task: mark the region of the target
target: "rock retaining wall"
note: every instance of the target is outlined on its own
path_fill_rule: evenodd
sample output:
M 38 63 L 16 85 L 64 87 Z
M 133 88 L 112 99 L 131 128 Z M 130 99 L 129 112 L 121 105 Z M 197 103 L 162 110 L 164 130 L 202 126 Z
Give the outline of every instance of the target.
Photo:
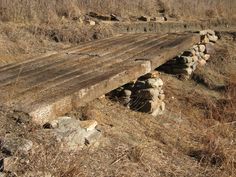
M 163 89 L 163 84 L 164 84 L 160 77 L 159 73 L 155 70 L 154 72 L 146 74 L 135 81 L 127 84 L 115 90 L 110 93 L 110 96 L 115 97 L 125 106 L 134 110 L 142 112 L 149 113 L 155 116 L 159 115 L 164 113 L 165 107 L 165 102 L 164 104 L 165 95 Z
M 213 47 L 218 38 L 213 30 L 205 30 L 204 31 L 200 31 L 201 41 L 201 42 L 195 45 L 191 48 L 189 50 L 185 51 L 180 55 L 169 61 L 165 64 L 159 67 L 158 70 L 166 72 L 170 74 L 180 75 L 183 78 L 187 78 L 191 77 L 192 73 L 196 70 L 197 66 L 204 66 L 210 58 L 212 53 L 214 52 L 214 47 Z
M 163 89 L 163 82 L 160 77 L 160 75 L 156 70 L 143 76 L 138 79 L 119 88 L 109 93 L 109 96 L 116 99 L 125 106 L 134 110 L 138 111 L 153 114 L 151 115 L 156 116 L 164 113 L 165 109 L 165 101 L 164 103 L 165 95 Z M 159 71 L 163 71 L 172 74 L 181 76 L 181 78 L 187 79 L 191 77 L 192 73 L 195 71 L 198 66 L 204 66 L 210 58 L 212 53 L 214 53 L 214 45 L 218 39 L 218 38 L 215 32 L 211 30 L 206 30 L 198 32 L 201 37 L 201 41 L 188 50 L 184 51 L 183 53 L 169 61 L 163 65 L 158 68 Z

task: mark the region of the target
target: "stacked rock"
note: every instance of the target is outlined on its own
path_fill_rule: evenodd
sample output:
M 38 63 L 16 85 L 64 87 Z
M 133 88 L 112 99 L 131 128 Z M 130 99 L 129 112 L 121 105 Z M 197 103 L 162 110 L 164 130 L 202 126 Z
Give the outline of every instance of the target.
M 107 96 L 111 98 L 113 100 L 118 101 L 123 105 L 129 108 L 130 108 L 131 101 L 131 97 L 133 88 L 135 81 L 131 82 L 125 85 L 114 90 L 107 94 Z
M 201 41 L 201 42 L 205 44 L 212 43 L 214 44 L 218 39 L 218 37 L 217 37 L 215 32 L 212 30 L 202 30 L 204 31 L 200 31 Z
M 159 115 L 163 113 L 165 109 L 165 104 L 163 100 L 165 99 L 165 95 L 163 89 L 163 82 L 160 78 L 159 76 L 159 72 L 155 71 L 151 73 L 149 73 L 141 77 L 137 80 L 129 83 L 111 92 L 109 95 L 112 99 L 117 98 L 115 99 L 120 101 L 119 102 L 125 106 L 134 110 L 142 112 L 149 113 L 155 116 Z
M 177 74 L 181 76 L 183 77 L 181 78 L 189 78 L 196 69 L 198 65 L 203 66 L 205 65 L 210 58 L 210 55 L 214 52 L 213 47 L 214 43 L 218 40 L 218 38 L 213 30 L 205 30 L 200 32 L 201 40 L 200 42 L 188 50 L 183 52 L 181 55 L 174 58 L 158 68 L 159 70 L 172 74 Z
M 130 107 L 135 110 L 143 112 L 152 114 L 154 117 L 163 113 L 165 109 L 165 104 L 163 100 L 165 99 L 165 95 L 163 89 L 163 81 L 160 79 L 159 74 L 157 71 L 155 71 L 139 78 L 135 83 L 133 89 L 131 97 L 131 102 Z

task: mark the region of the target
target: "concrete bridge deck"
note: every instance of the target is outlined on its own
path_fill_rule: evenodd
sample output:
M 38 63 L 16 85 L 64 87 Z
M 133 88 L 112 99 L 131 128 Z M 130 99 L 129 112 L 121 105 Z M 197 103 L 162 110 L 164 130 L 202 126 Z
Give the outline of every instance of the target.
M 34 58 L 23 62 L 7 65 L 0 68 L 0 105 L 10 107 L 13 109 L 26 112 L 30 114 L 36 122 L 40 124 L 64 114 L 72 109 L 80 106 L 108 92 L 153 70 L 164 63 L 200 41 L 198 34 L 166 34 L 164 35 L 143 33 L 145 34 L 136 34 L 122 35 L 110 38 L 85 43 L 73 48 L 48 56 Z

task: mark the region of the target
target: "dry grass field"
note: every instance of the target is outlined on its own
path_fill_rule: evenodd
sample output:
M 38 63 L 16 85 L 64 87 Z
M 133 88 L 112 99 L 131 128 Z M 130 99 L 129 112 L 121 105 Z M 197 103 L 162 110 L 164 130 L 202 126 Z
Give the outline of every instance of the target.
M 94 100 L 84 107 L 67 114 L 70 116 L 75 116 L 81 119 L 94 119 L 99 122 L 100 128 L 102 131 L 102 136 L 97 147 L 91 147 L 75 153 L 61 152 L 58 150 L 60 146 L 47 133 L 39 134 L 41 128 L 34 125 L 28 120 L 22 119 L 20 122 L 9 114 L 0 113 L 1 121 L 4 125 L 1 135 L 10 132 L 33 141 L 35 145 L 34 151 L 23 159 L 19 159 L 14 162 L 17 167 L 16 173 L 25 176 L 30 174 L 39 177 L 46 176 L 50 174 L 56 177 L 86 177 L 99 176 L 126 177 L 153 176 L 170 177 L 174 176 L 179 177 L 188 177 L 192 176 L 205 177 L 234 177 L 236 173 L 236 134 L 235 127 L 236 117 L 235 108 L 236 93 L 235 86 L 236 82 L 235 77 L 236 58 L 235 54 L 236 46 L 234 40 L 226 40 L 225 35 L 220 44 L 216 45 L 217 52 L 207 66 L 202 69 L 197 70 L 196 74 L 202 81 L 192 80 L 182 81 L 170 75 L 162 74 L 162 78 L 165 82 L 165 90 L 167 97 L 165 101 L 168 106 L 164 115 L 156 118 L 149 115 L 132 111 L 110 100 L 105 98 Z M 223 88 L 219 89 L 218 86 L 223 84 Z
M 3 21 L 14 21 L 18 22 L 35 21 L 45 22 L 47 23 L 56 22 L 62 18 L 63 16 L 67 18 L 73 18 L 89 12 L 95 12 L 103 14 L 109 14 L 114 13 L 125 17 L 134 16 L 146 15 L 157 16 L 161 12 L 173 17 L 180 19 L 187 20 L 191 20 L 211 18 L 223 18 L 229 20 L 235 19 L 236 15 L 235 11 L 236 7 L 236 1 L 232 0 L 161 0 L 102 0 L 104 1 L 98 0 L 49 0 L 51 1 L 45 0 L 0 0 L 0 19 Z
M 236 31 L 232 32 L 220 32 L 221 39 L 215 45 L 216 52 L 206 66 L 196 70 L 192 79 L 184 81 L 180 80 L 173 76 L 162 73 L 161 77 L 165 83 L 165 89 L 167 109 L 164 115 L 155 118 L 147 114 L 139 113 L 126 108 L 117 103 L 105 98 L 94 100 L 84 107 L 67 114 L 80 119 L 88 118 L 97 120 L 102 136 L 97 147 L 89 147 L 75 153 L 59 152 L 60 145 L 46 133 L 39 134 L 43 128 L 33 124 L 28 116 L 14 117 L 12 111 L 6 110 L 0 107 L 0 147 L 5 134 L 11 134 L 31 140 L 34 144 L 34 150 L 29 154 L 16 160 L 14 164 L 16 168 L 14 172 L 6 175 L 11 176 L 15 173 L 22 177 L 46 177 L 52 176 L 57 177 L 91 177 L 96 176 L 101 177 L 134 177 L 147 176 L 154 177 L 158 176 L 163 177 L 236 177 L 236 171 L 236 45 Z M 85 41 L 98 39 L 114 35 L 109 25 L 103 24 L 92 26 L 80 23 L 78 19 L 90 12 L 94 12 L 104 15 L 117 14 L 132 23 L 132 19 L 143 15 L 155 17 L 163 13 L 169 18 L 176 21 L 192 21 L 223 20 L 229 23 L 236 21 L 236 0 L 0 0 L 0 66 L 50 52 L 59 51 Z M 1 158 L 5 155 L 0 152 L 0 168 L 1 166 Z

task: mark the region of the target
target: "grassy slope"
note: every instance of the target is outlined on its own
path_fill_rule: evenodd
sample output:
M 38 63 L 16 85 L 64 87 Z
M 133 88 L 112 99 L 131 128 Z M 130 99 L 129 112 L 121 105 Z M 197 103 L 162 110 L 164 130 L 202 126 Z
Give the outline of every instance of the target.
M 181 19 L 189 19 L 220 18 L 231 19 L 235 16 L 235 12 L 236 2 L 233 0 L 194 0 L 196 1 L 188 0 L 134 0 L 87 0 L 66 0 L 68 1 L 61 0 L 55 1 L 57 0 L 13 0 L 0 0 L 1 20 L 6 21 L 17 21 L 24 22 L 28 20 L 40 21 L 47 22 L 52 22 L 57 21 L 63 16 L 70 18 L 76 17 L 82 14 L 92 11 L 98 12 L 104 14 L 109 14 L 114 13 L 119 14 L 123 16 L 130 16 L 149 15 L 154 16 L 158 15 L 159 10 L 164 11 L 171 16 L 180 18 Z
M 235 77 L 236 57 L 235 53 L 236 49 L 235 41 L 223 39 L 216 47 L 218 49 L 216 54 L 204 68 L 197 71 L 196 74 L 205 79 L 205 83 L 196 82 L 193 80 L 181 81 L 169 75 L 163 74 L 162 77 L 165 83 L 167 110 L 165 114 L 156 118 L 149 115 L 131 111 L 118 104 L 105 99 L 95 100 L 80 110 L 70 113 L 70 115 L 79 118 L 97 119 L 103 134 L 98 146 L 89 148 L 74 154 L 61 153 L 56 150 L 59 145 L 53 145 L 53 140 L 49 138 L 47 134 L 38 134 L 37 129 L 40 127 L 35 127 L 29 123 L 20 124 L 10 117 L 7 117 L 7 124 L 5 124 L 5 132 L 12 132 L 30 139 L 34 142 L 36 150 L 28 157 L 29 163 L 21 163 L 20 169 L 24 169 L 24 172 L 28 171 L 40 171 L 49 172 L 57 176 L 128 176 L 161 176 L 165 177 L 174 176 L 192 176 L 211 177 L 234 176 L 236 172 L 236 147 L 235 140 L 236 136 L 235 127 L 235 86 L 236 82 Z M 225 88 L 223 90 L 213 86 L 221 84 L 223 79 Z
M 39 136 L 36 131 L 39 127 L 20 125 L 5 115 L 1 113 L 0 136 L 7 132 L 14 132 L 19 135 L 25 136 L 42 145 L 29 158 L 30 164 L 23 164 L 22 169 L 49 171 L 57 176 L 94 176 L 94 172 L 98 176 L 218 176 L 234 176 L 236 166 L 235 137 L 235 102 L 227 98 L 235 96 L 235 78 L 233 73 L 235 66 L 235 41 L 229 41 L 219 47 L 220 51 L 205 69 L 199 70 L 196 74 L 204 78 L 202 83 L 191 81 L 182 82 L 170 76 L 163 75 L 166 85 L 168 109 L 165 115 L 156 119 L 148 115 L 132 112 L 115 103 L 105 100 L 91 102 L 84 114 L 97 120 L 102 127 L 104 135 L 98 149 L 88 149 L 75 155 L 63 154 L 58 157 L 54 147 L 45 143 L 48 137 Z M 165 9 L 169 15 L 183 19 L 193 19 L 221 17 L 225 18 L 233 17 L 235 4 L 234 0 L 199 1 L 185 0 L 168 0 L 163 4 L 157 4 L 150 0 L 125 1 L 111 0 L 98 1 L 92 0 L 72 0 L 64 1 L 46 0 L 14 0 L 0 0 L 1 20 L 10 22 L 1 24 L 0 51 L 5 60 L 16 59 L 21 53 L 21 57 L 43 53 L 48 50 L 58 50 L 69 46 L 72 38 L 75 42 L 80 42 L 82 36 L 87 39 L 100 29 L 89 28 L 85 26 L 78 27 L 76 23 L 72 22 L 71 18 L 90 11 L 95 11 L 106 14 L 113 13 L 125 15 L 157 15 L 157 9 Z M 64 43 L 57 43 L 52 40 L 55 30 L 58 37 L 66 38 Z M 227 86 L 231 82 L 232 86 L 225 90 L 211 89 L 222 83 Z M 74 39 L 74 33 L 83 34 Z M 61 21 L 63 16 L 67 17 L 65 21 Z M 35 158 L 41 159 L 36 163 Z M 32 19 L 33 23 L 28 24 Z

